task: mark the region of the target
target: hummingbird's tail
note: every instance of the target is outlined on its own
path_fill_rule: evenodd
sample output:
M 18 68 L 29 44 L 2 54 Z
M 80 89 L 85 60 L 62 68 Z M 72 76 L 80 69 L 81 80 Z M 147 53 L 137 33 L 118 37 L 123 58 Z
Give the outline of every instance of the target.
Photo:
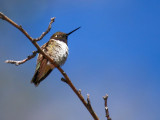
M 39 79 L 38 75 L 39 77 L 38 73 L 39 75 L 38 71 L 36 72 L 35 73 L 31 81 L 32 84 L 33 82 L 36 87 L 40 84 L 41 80 L 42 81 L 51 73 L 52 69 L 51 69 L 48 71 L 47 72 L 44 76 Z
M 48 60 L 47 62 L 47 59 L 43 59 L 41 63 L 37 64 L 36 70 L 34 75 L 31 81 L 32 84 L 33 82 L 36 87 L 40 84 L 41 80 L 42 81 L 50 74 L 53 69 L 54 68 L 52 68 L 48 65 L 47 64 Z

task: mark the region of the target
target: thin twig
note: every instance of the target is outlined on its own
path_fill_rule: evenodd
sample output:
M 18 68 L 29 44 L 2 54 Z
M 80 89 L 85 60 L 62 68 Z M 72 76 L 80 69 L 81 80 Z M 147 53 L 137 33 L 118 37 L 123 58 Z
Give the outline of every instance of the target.
M 25 59 L 18 61 L 10 60 L 6 60 L 5 63 L 15 64 L 17 66 L 26 62 L 31 59 L 35 57 L 38 51 L 33 51 L 32 53 L 34 54 L 30 55 Z
M 39 40 L 43 39 L 44 36 L 50 31 L 52 23 L 55 21 L 55 17 L 54 17 L 52 18 L 51 19 L 51 20 L 47 29 L 45 32 L 43 32 L 39 38 L 33 39 L 33 41 L 41 41 Z
M 103 95 L 103 98 L 105 102 L 104 105 L 105 103 L 105 108 L 106 116 L 107 120 L 112 120 L 110 117 L 108 108 L 107 104 L 108 96 L 107 93 L 104 97 Z
M 91 113 L 95 118 L 96 116 L 95 117 L 96 114 L 93 109 L 91 105 L 90 98 L 89 99 L 90 95 L 88 93 L 87 95 L 87 103 L 89 110 L 93 113 Z
M 57 68 L 61 73 L 63 75 L 66 82 L 78 97 L 90 113 L 94 119 L 95 120 L 99 120 L 98 116 L 96 114 L 93 110 L 94 109 L 90 109 L 90 106 L 89 108 L 88 104 L 83 97 L 75 87 L 72 83 L 68 76 L 63 70 L 62 68 L 55 63 L 53 59 L 52 59 L 42 51 L 42 50 L 36 42 L 37 41 L 30 36 L 23 28 L 21 28 L 23 27 L 18 25 L 6 16 L 4 14 L 0 13 L 0 19 L 1 17 L 4 21 L 5 20 L 21 31 L 32 43 L 37 49 L 39 53 L 43 55 L 47 60 L 48 58 L 48 62 L 49 60 L 51 64 L 52 63 L 56 68 L 57 66 Z M 42 39 L 45 35 L 42 34 L 39 38 L 40 39 Z M 51 22 L 50 22 L 51 24 L 53 23 Z M 47 31 L 46 34 L 48 33 Z M 55 19 L 54 17 L 53 19 Z

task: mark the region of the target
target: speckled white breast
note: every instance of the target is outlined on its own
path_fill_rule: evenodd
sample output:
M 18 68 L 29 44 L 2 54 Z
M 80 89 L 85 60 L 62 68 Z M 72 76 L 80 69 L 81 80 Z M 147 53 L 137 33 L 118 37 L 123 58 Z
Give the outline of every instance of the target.
M 52 39 L 50 39 L 54 41 L 54 46 L 52 52 L 51 58 L 53 58 L 55 62 L 59 65 L 63 65 L 65 62 L 68 56 L 69 52 L 68 53 L 69 48 L 68 48 L 67 44 L 62 41 Z

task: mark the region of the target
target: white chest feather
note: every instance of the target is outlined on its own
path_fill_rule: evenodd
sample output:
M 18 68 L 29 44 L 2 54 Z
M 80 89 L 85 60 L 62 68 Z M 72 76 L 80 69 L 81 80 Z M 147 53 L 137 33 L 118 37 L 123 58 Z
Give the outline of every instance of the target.
M 55 42 L 53 49 L 52 48 L 52 52 L 51 56 L 58 65 L 63 65 L 65 62 L 67 58 L 69 53 L 68 52 L 68 48 L 67 44 L 61 41 L 55 40 L 54 39 L 54 44 Z

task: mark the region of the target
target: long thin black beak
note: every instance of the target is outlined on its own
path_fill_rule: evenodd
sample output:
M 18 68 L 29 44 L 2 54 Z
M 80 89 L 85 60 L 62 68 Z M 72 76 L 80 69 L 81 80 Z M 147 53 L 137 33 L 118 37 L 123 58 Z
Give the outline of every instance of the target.
M 72 31 L 68 33 L 67 32 L 67 36 L 74 32 L 80 28 L 82 27 L 79 27 L 77 28 Z

